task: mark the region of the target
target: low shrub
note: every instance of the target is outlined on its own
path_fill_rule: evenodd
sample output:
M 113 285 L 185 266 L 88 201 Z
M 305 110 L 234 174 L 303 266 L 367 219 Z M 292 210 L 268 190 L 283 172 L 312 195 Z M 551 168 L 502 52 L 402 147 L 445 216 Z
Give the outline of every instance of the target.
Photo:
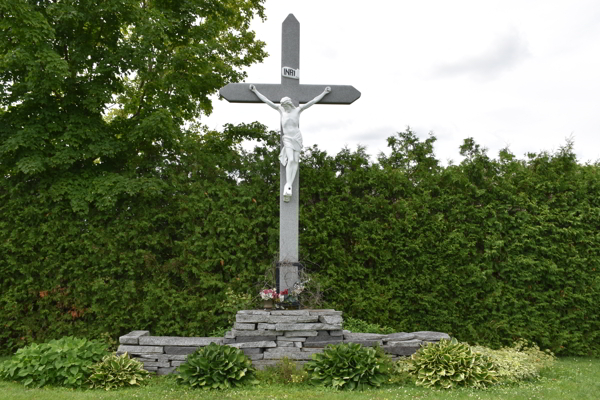
M 458 386 L 473 387 L 484 387 L 497 382 L 496 373 L 494 365 L 487 356 L 472 351 L 468 344 L 459 342 L 455 339 L 449 340 L 442 339 L 439 343 L 429 343 L 419 349 L 416 353 L 412 355 L 409 369 L 410 373 L 416 377 L 416 384 L 428 387 L 436 387 L 450 389 Z
M 113 354 L 105 356 L 102 361 L 92 366 L 91 369 L 92 373 L 89 378 L 90 388 L 102 388 L 109 390 L 122 387 L 139 386 L 147 384 L 150 373 L 143 368 L 143 363 L 130 358 L 128 354 L 126 353 L 120 356 Z
M 502 348 L 498 350 L 494 350 L 481 346 L 473 346 L 472 350 L 477 353 L 487 356 L 495 366 L 499 380 L 503 382 L 513 382 L 530 379 L 538 378 L 540 370 L 552 366 L 556 360 L 555 356 L 549 350 L 543 351 L 534 343 L 524 340 L 519 340 L 511 347 Z
M 53 340 L 43 344 L 32 344 L 18 350 L 14 356 L 0 365 L 0 378 L 21 382 L 26 386 L 59 385 L 74 388 L 83 386 L 91 374 L 91 366 L 98 362 L 107 354 L 106 347 L 104 343 L 71 337 L 65 337 L 58 340 Z
M 256 376 L 261 383 L 270 384 L 297 384 L 307 382 L 309 378 L 308 372 L 302 368 L 297 366 L 295 362 L 286 357 L 285 357 L 274 366 L 269 366 L 261 371 L 257 371 Z
M 179 383 L 186 384 L 192 387 L 200 387 L 206 389 L 222 389 L 240 386 L 249 383 L 258 383 L 254 376 L 255 370 L 247 356 L 240 350 L 233 347 L 220 345 L 212 343 L 208 346 L 200 348 L 192 354 L 188 356 L 186 362 L 178 368 L 179 374 L 177 378 Z
M 405 357 L 401 357 L 400 359 L 393 363 L 393 367 L 391 371 L 390 383 L 403 385 L 405 384 L 414 383 L 414 377 L 410 372 L 411 362 L 410 355 Z
M 313 359 L 303 366 L 307 372 L 311 374 L 310 381 L 315 384 L 350 390 L 357 389 L 362 390 L 368 386 L 379 387 L 389 379 L 390 370 L 388 368 L 389 363 L 384 362 L 374 348 L 363 347 L 359 344 L 353 343 L 344 343 L 336 345 L 328 345 L 322 354 L 313 354 Z

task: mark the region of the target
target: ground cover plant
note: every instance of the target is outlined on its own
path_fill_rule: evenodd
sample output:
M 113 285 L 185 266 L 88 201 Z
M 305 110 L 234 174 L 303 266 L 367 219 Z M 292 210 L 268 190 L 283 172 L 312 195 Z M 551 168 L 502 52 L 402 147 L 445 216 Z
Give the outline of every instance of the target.
M 388 385 L 363 391 L 343 391 L 307 384 L 295 384 L 263 383 L 231 389 L 210 391 L 191 390 L 188 386 L 178 384 L 175 377 L 153 377 L 147 386 L 139 388 L 127 388 L 113 391 L 58 388 L 54 387 L 34 388 L 26 388 L 20 383 L 0 381 L 0 398 L 10 400 L 153 400 L 161 399 L 198 400 L 244 399 L 251 400 L 317 399 L 348 400 L 493 400 L 563 400 L 567 399 L 588 400 L 596 400 L 600 389 L 600 383 L 597 378 L 600 374 L 600 359 L 586 358 L 559 358 L 553 368 L 541 370 L 540 379 L 513 384 L 503 384 L 494 386 L 485 390 L 464 388 L 455 389 L 451 391 L 426 388 L 407 383 L 402 385 Z
M 185 363 L 178 367 L 178 372 L 177 379 L 179 383 L 195 388 L 210 389 L 223 389 L 236 387 L 248 384 L 254 384 L 258 383 L 254 376 L 255 370 L 247 356 L 240 350 L 233 347 L 212 343 L 208 346 L 199 348 L 196 352 L 188 356 Z
M 91 373 L 89 380 L 91 388 L 100 388 L 108 390 L 124 387 L 135 386 L 139 386 L 147 384 L 151 374 L 143 368 L 143 363 L 133 359 L 126 353 L 119 356 L 112 354 L 105 356 L 102 361 L 91 366 Z
M 307 370 L 298 365 L 292 360 L 286 357 L 273 366 L 268 366 L 263 370 L 259 370 L 256 372 L 256 376 L 260 384 L 298 384 L 307 382 L 310 378 Z
M 439 343 L 428 343 L 422 346 L 410 359 L 409 372 L 415 376 L 416 384 L 428 387 L 435 387 L 449 389 L 462 386 L 466 387 L 479 388 L 489 386 L 497 382 L 495 366 L 487 356 L 480 353 L 473 352 L 469 345 L 454 339 L 450 340 L 441 339 Z
M 472 351 L 486 356 L 493 363 L 496 377 L 502 382 L 513 382 L 537 378 L 540 376 L 540 371 L 545 368 L 549 368 L 554 365 L 556 358 L 549 350 L 543 351 L 534 343 L 529 342 L 525 340 L 519 340 L 512 346 L 495 350 L 482 346 L 471 346 Z
M 56 385 L 74 388 L 82 387 L 86 384 L 89 377 L 93 372 L 93 365 L 101 360 L 107 353 L 105 343 L 70 337 L 65 337 L 58 340 L 52 340 L 47 343 L 39 344 L 32 344 L 18 350 L 14 356 L 0 364 L 0 378 L 20 382 L 27 387 L 33 386 Z
M 365 347 L 356 343 L 341 343 L 336 345 L 328 345 L 323 352 L 314 354 L 313 359 L 305 364 L 304 368 L 310 375 L 310 382 L 332 388 L 352 390 L 363 390 L 368 387 L 379 387 L 388 381 L 391 373 L 391 366 L 385 355 L 373 348 Z

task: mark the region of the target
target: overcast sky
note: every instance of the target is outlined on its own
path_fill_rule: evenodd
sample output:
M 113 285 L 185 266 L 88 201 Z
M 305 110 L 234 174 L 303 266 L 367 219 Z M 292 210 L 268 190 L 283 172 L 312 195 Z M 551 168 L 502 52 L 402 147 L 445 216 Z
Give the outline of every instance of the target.
M 382 151 L 388 153 L 386 138 L 410 126 L 424 140 L 431 131 L 437 138 L 435 150 L 437 158 L 446 164 L 449 159 L 460 162 L 459 147 L 465 138 L 472 137 L 495 158 L 500 149 L 507 147 L 520 159 L 528 152 L 553 151 L 564 145 L 567 137 L 573 137 L 579 163 L 600 160 L 600 0 L 475 0 L 421 0 L 417 1 L 391 0 L 351 1 L 345 0 L 266 0 L 266 22 L 256 20 L 253 26 L 258 38 L 266 42 L 269 56 L 263 63 L 247 69 L 249 83 L 280 83 L 281 63 L 281 24 L 290 12 L 300 21 L 300 84 L 329 84 L 352 85 L 363 94 L 353 105 L 316 105 L 302 115 L 301 126 L 305 147 L 315 145 L 335 156 L 345 145 L 354 150 L 360 143 L 373 157 Z M 214 114 L 201 120 L 212 129 L 221 129 L 223 123 L 260 122 L 275 130 L 279 129 L 279 114 L 265 104 L 233 104 L 214 96 Z

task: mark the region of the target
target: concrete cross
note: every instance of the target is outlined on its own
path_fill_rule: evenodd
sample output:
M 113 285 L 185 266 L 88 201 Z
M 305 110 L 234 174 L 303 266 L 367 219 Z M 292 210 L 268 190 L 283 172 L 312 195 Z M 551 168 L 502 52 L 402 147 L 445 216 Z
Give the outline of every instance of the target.
M 297 108 L 300 104 L 305 104 L 323 92 L 326 87 L 330 86 L 332 91 L 317 104 L 351 104 L 361 96 L 360 92 L 350 85 L 300 85 L 300 24 L 291 13 L 282 24 L 282 49 L 281 84 L 253 84 L 259 92 L 274 103 L 279 103 L 283 97 L 289 97 Z M 289 202 L 284 202 L 283 193 L 286 178 L 285 167 L 280 164 L 280 250 L 277 274 L 277 287 L 278 291 L 292 288 L 294 283 L 298 280 L 298 243 L 299 173 L 297 173 L 291 189 L 294 194 Z M 220 89 L 220 95 L 228 101 L 238 103 L 263 103 L 253 92 L 249 90 L 249 83 L 232 83 Z

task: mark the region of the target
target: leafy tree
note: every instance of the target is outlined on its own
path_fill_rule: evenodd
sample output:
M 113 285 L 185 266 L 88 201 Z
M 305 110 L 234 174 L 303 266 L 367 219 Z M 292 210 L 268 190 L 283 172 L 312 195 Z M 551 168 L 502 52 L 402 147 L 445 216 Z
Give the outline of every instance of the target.
M 53 198 L 69 198 L 75 211 L 87 211 L 89 204 L 112 207 L 120 193 L 132 194 L 150 186 L 147 180 L 169 155 L 172 160 L 186 131 L 181 127 L 186 122 L 212 110 L 208 96 L 227 83 L 241 80 L 246 74 L 240 69 L 265 58 L 264 43 L 256 40 L 248 25 L 255 15 L 264 19 L 263 0 L 205 0 L 183 1 L 148 0 L 84 0 L 42 1 L 4 0 L 0 4 L 0 110 L 0 172 L 8 180 L 42 185 L 34 189 L 40 191 L 51 186 Z M 142 179 L 135 183 L 127 178 Z

